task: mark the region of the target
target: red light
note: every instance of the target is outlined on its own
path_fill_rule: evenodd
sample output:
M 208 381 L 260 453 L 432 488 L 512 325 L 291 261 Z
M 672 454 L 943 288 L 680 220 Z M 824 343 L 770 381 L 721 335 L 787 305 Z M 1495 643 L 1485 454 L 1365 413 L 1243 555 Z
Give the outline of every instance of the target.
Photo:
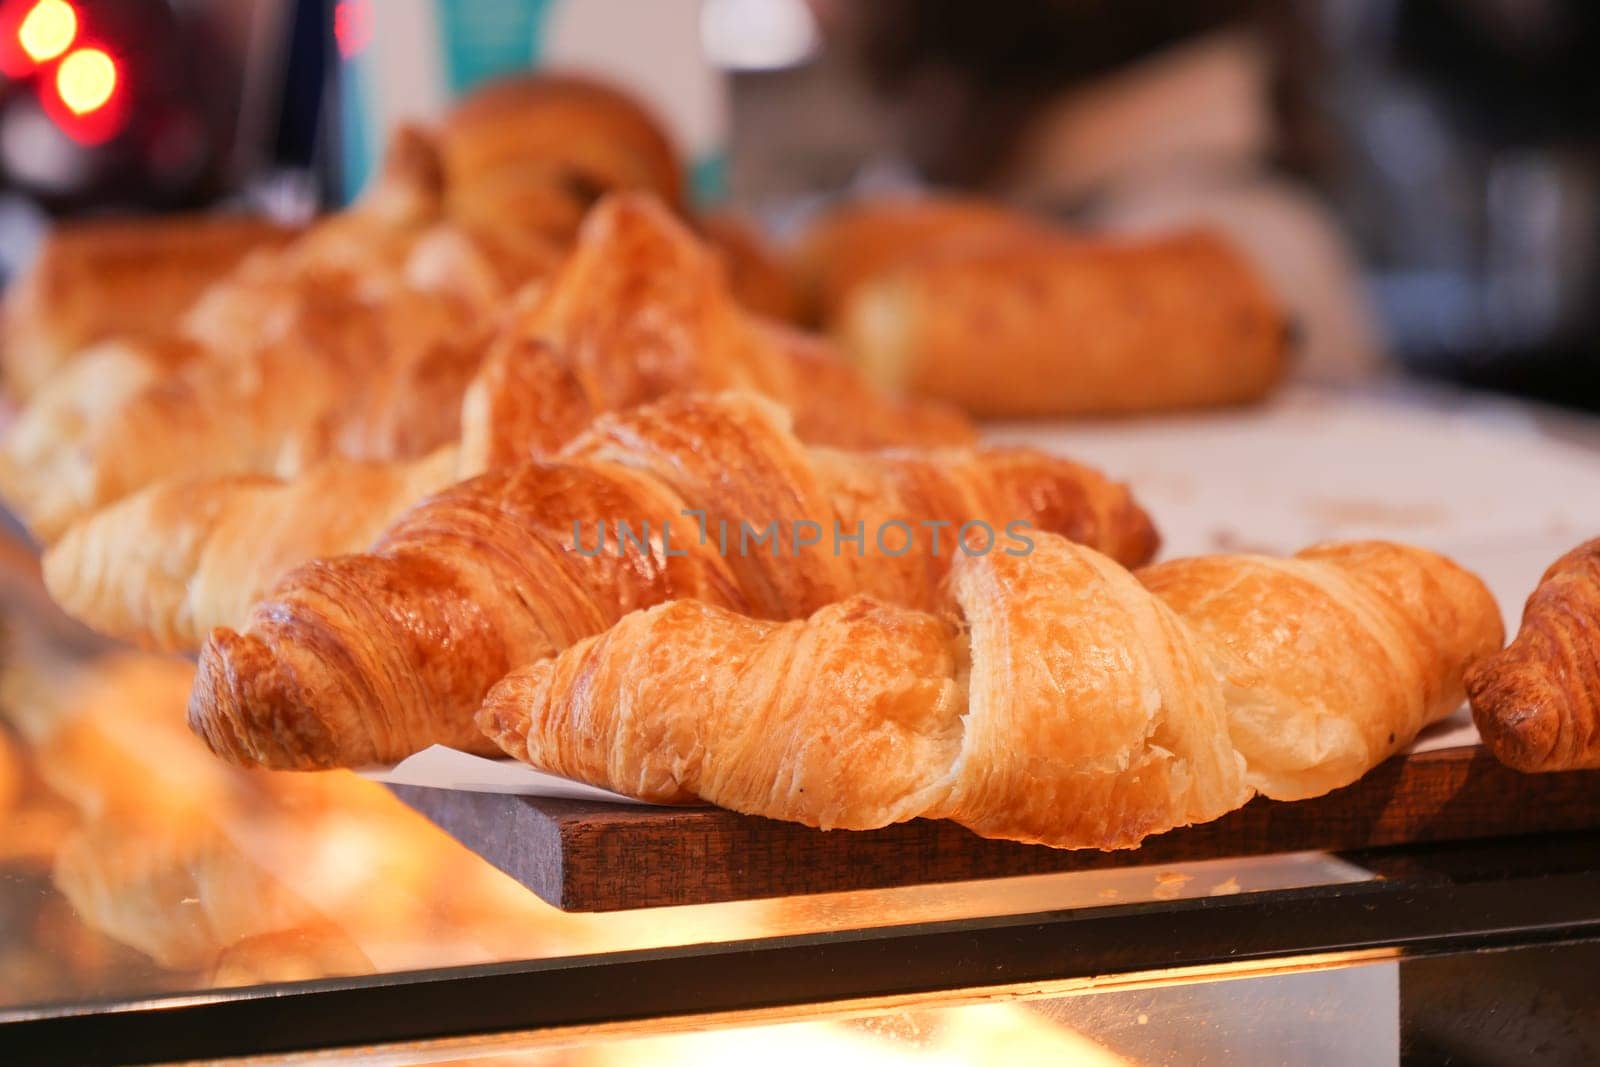
M 35 72 L 39 66 L 62 55 L 71 47 L 81 28 L 77 7 L 69 0 L 0 0 L 0 72 L 13 78 L 23 78 Z
M 72 5 L 64 0 L 38 0 L 23 18 L 17 32 L 17 40 L 23 52 L 37 64 L 56 58 L 66 52 L 76 36 L 78 28 L 77 14 Z
M 365 50 L 373 37 L 373 20 L 370 0 L 340 0 L 334 8 L 334 35 L 341 57 L 348 60 Z
M 126 110 L 120 63 L 101 47 L 84 46 L 70 51 L 56 66 L 48 86 L 40 89 L 41 100 L 48 115 L 62 130 L 79 143 L 90 145 L 104 142 L 119 131 L 124 122 Z
M 57 69 L 55 80 L 56 90 L 62 101 L 73 114 L 83 116 L 99 110 L 109 102 L 116 91 L 119 79 L 116 64 L 106 52 L 97 48 L 74 50 L 62 60 Z

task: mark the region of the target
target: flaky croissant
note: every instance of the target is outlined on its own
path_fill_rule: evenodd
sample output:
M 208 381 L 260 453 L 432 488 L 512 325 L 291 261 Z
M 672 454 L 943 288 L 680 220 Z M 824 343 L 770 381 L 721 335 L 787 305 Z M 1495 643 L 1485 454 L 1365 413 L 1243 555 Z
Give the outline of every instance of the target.
M 1243 256 L 1217 235 L 1196 232 L 1142 241 L 1031 236 L 930 253 L 857 285 L 831 329 L 870 378 L 882 385 L 948 401 L 974 414 L 996 417 L 1137 412 L 1236 403 L 1259 399 L 1278 381 L 1285 367 L 1288 334 L 1283 310 Z
M 738 810 L 828 828 L 870 829 L 917 817 L 953 819 L 984 835 L 1066 847 L 1129 848 L 1149 834 L 1218 817 L 1260 792 L 1280 799 L 1314 795 L 1350 782 L 1460 703 L 1462 666 L 1500 639 L 1499 613 L 1481 581 L 1424 550 L 1383 543 L 1325 545 L 1284 560 L 1239 556 L 1172 561 L 1136 576 L 1094 550 L 1042 533 L 1029 555 L 990 554 L 956 559 L 945 614 L 931 614 L 862 595 L 824 608 L 802 622 L 745 618 L 719 605 L 682 601 L 631 614 L 606 633 L 511 673 L 491 690 L 478 716 L 482 728 L 508 753 L 542 768 L 656 802 L 705 800 Z
M 426 494 L 494 467 L 557 451 L 599 413 L 671 395 L 742 384 L 793 408 L 798 436 L 810 442 L 858 446 L 970 441 L 970 425 L 944 410 L 896 401 L 875 392 L 819 341 L 749 316 L 734 304 L 717 258 L 654 201 L 618 196 L 597 206 L 563 268 L 544 286 L 531 286 L 516 298 L 460 404 L 460 446 L 410 461 L 386 463 L 333 460 L 282 481 L 255 475 L 168 479 L 127 496 L 70 527 L 46 553 L 46 581 L 66 611 L 102 631 L 152 647 L 192 650 L 214 626 L 243 627 L 246 607 L 292 566 L 319 557 L 363 550 L 386 524 Z M 385 399 L 380 411 L 409 411 L 425 405 L 435 421 L 448 410 L 438 382 L 410 398 Z M 419 416 L 412 428 L 432 424 Z
M 165 343 L 173 333 L 173 324 L 205 289 L 254 251 L 279 246 L 294 235 L 294 230 L 249 217 L 183 217 L 163 220 L 82 221 L 63 224 L 47 236 L 35 261 L 6 291 L 4 316 L 0 320 L 0 357 L 6 394 L 16 400 L 27 401 L 49 377 L 91 345 L 114 338 L 130 343 Z
M 378 459 L 420 455 L 455 438 L 461 396 L 483 352 L 491 308 L 475 302 L 484 288 L 453 283 L 428 290 L 409 278 L 413 255 L 431 263 L 442 256 L 437 235 L 454 227 L 438 216 L 438 176 L 426 161 L 427 142 L 402 136 L 394 147 L 390 170 L 361 207 L 324 221 L 281 249 L 251 258 L 199 300 L 178 335 L 198 352 L 175 365 L 146 346 L 117 345 L 74 360 L 40 390 L 0 445 L 0 483 L 14 509 L 39 538 L 48 542 L 79 517 L 144 486 L 177 474 L 293 473 L 331 454 Z M 503 273 L 507 264 L 471 250 L 470 236 L 456 228 L 459 239 L 445 257 L 460 266 L 464 257 L 482 261 L 472 276 Z M 551 262 L 529 248 L 521 263 L 522 281 Z
M 516 335 L 549 342 L 582 389 L 581 407 L 590 412 L 618 410 L 682 391 L 752 390 L 776 401 L 792 412 L 796 434 L 811 443 L 870 448 L 886 444 L 971 442 L 971 424 L 942 406 L 898 401 L 873 388 L 819 339 L 752 315 L 736 303 L 719 256 L 653 198 L 638 193 L 610 196 L 589 213 L 574 251 L 546 293 L 517 318 Z
M 243 633 L 220 628 L 205 642 L 190 712 L 191 724 L 218 753 L 240 763 L 305 768 L 390 762 L 435 742 L 482 750 L 487 744 L 471 719 L 487 688 L 511 668 L 601 631 L 635 608 L 687 596 L 773 618 L 797 617 L 858 591 L 926 607 L 962 544 L 1001 550 L 1031 529 L 1060 530 L 1134 563 L 1150 557 L 1155 545 L 1154 529 L 1123 488 L 1076 464 L 1025 450 L 848 453 L 804 447 L 784 426 L 780 409 L 746 394 L 682 398 L 601 418 L 554 460 L 506 466 L 446 490 L 408 512 L 367 553 L 314 562 L 289 574 L 253 610 Z
M 406 507 L 457 480 L 458 450 L 451 445 L 410 463 L 331 459 L 293 480 L 247 475 L 176 479 L 135 493 L 70 528 L 43 556 L 44 579 L 52 597 L 65 611 L 110 636 L 162 650 L 192 650 L 211 627 L 245 619 L 251 606 L 280 575 L 307 560 L 356 550 L 370 544 Z
M 639 106 L 612 90 L 571 79 L 535 77 L 489 88 L 462 103 L 435 135 L 404 127 L 391 144 L 381 178 L 356 207 L 319 221 L 285 247 L 251 258 L 204 294 L 173 330 L 200 347 L 199 356 L 175 371 L 146 361 L 138 375 L 122 372 L 107 386 L 102 366 L 90 367 L 72 384 L 38 395 L 0 455 L 0 485 L 37 537 L 50 541 L 71 521 L 138 488 L 177 474 L 273 473 L 290 476 L 329 456 L 379 460 L 417 456 L 454 439 L 461 394 L 481 357 L 494 319 L 511 290 L 546 277 L 586 209 L 607 190 L 643 187 L 677 199 L 677 162 L 662 132 Z M 87 406 L 77 393 L 87 384 L 97 396 Z
M 1600 768 L 1600 538 L 1578 546 L 1550 566 L 1526 604 L 1519 633 L 1507 648 L 1479 660 L 1467 671 L 1467 686 L 1475 721 L 1486 745 L 1497 758 L 1515 769 L 1532 772 Z

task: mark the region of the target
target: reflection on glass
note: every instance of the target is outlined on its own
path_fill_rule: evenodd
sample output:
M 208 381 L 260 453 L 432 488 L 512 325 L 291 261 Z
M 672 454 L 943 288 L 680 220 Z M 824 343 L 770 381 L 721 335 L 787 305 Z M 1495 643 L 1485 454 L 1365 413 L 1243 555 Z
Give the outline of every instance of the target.
M 0 1010 L 25 1005 L 594 953 L 1282 888 L 1366 878 L 1366 873 L 1322 854 L 1225 861 L 602 914 L 568 914 L 549 906 L 398 801 L 387 789 L 350 772 L 296 773 L 239 770 L 215 758 L 185 725 L 192 663 L 89 645 L 45 605 L 35 586 L 0 565 L 0 616 L 7 626 L 0 674 Z

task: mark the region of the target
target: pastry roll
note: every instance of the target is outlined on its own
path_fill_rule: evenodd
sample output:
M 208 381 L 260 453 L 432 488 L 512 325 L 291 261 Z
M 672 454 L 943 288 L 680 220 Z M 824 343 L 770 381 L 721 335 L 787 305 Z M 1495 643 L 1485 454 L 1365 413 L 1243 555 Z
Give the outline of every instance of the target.
M 997 417 L 1134 413 L 1240 403 L 1261 398 L 1281 378 L 1289 337 L 1283 312 L 1247 260 L 1221 237 L 1199 231 L 1151 240 L 1028 238 L 942 251 L 902 263 L 855 288 L 832 326 L 836 337 L 858 364 L 877 384 L 947 401 L 978 416 Z

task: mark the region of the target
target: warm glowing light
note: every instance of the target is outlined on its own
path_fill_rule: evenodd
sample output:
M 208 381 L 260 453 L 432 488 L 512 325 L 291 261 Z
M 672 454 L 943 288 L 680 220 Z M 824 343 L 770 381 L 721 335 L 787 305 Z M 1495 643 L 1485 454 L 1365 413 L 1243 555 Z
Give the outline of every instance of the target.
M 66 52 L 77 34 L 78 25 L 76 11 L 66 0 L 39 0 L 23 19 L 18 29 L 18 41 L 25 53 L 36 63 L 48 61 Z
M 85 115 L 102 107 L 110 100 L 117 87 L 118 75 L 116 64 L 108 54 L 100 49 L 87 48 L 73 51 L 62 60 L 56 74 L 56 87 L 61 100 L 71 112 L 77 115 Z

